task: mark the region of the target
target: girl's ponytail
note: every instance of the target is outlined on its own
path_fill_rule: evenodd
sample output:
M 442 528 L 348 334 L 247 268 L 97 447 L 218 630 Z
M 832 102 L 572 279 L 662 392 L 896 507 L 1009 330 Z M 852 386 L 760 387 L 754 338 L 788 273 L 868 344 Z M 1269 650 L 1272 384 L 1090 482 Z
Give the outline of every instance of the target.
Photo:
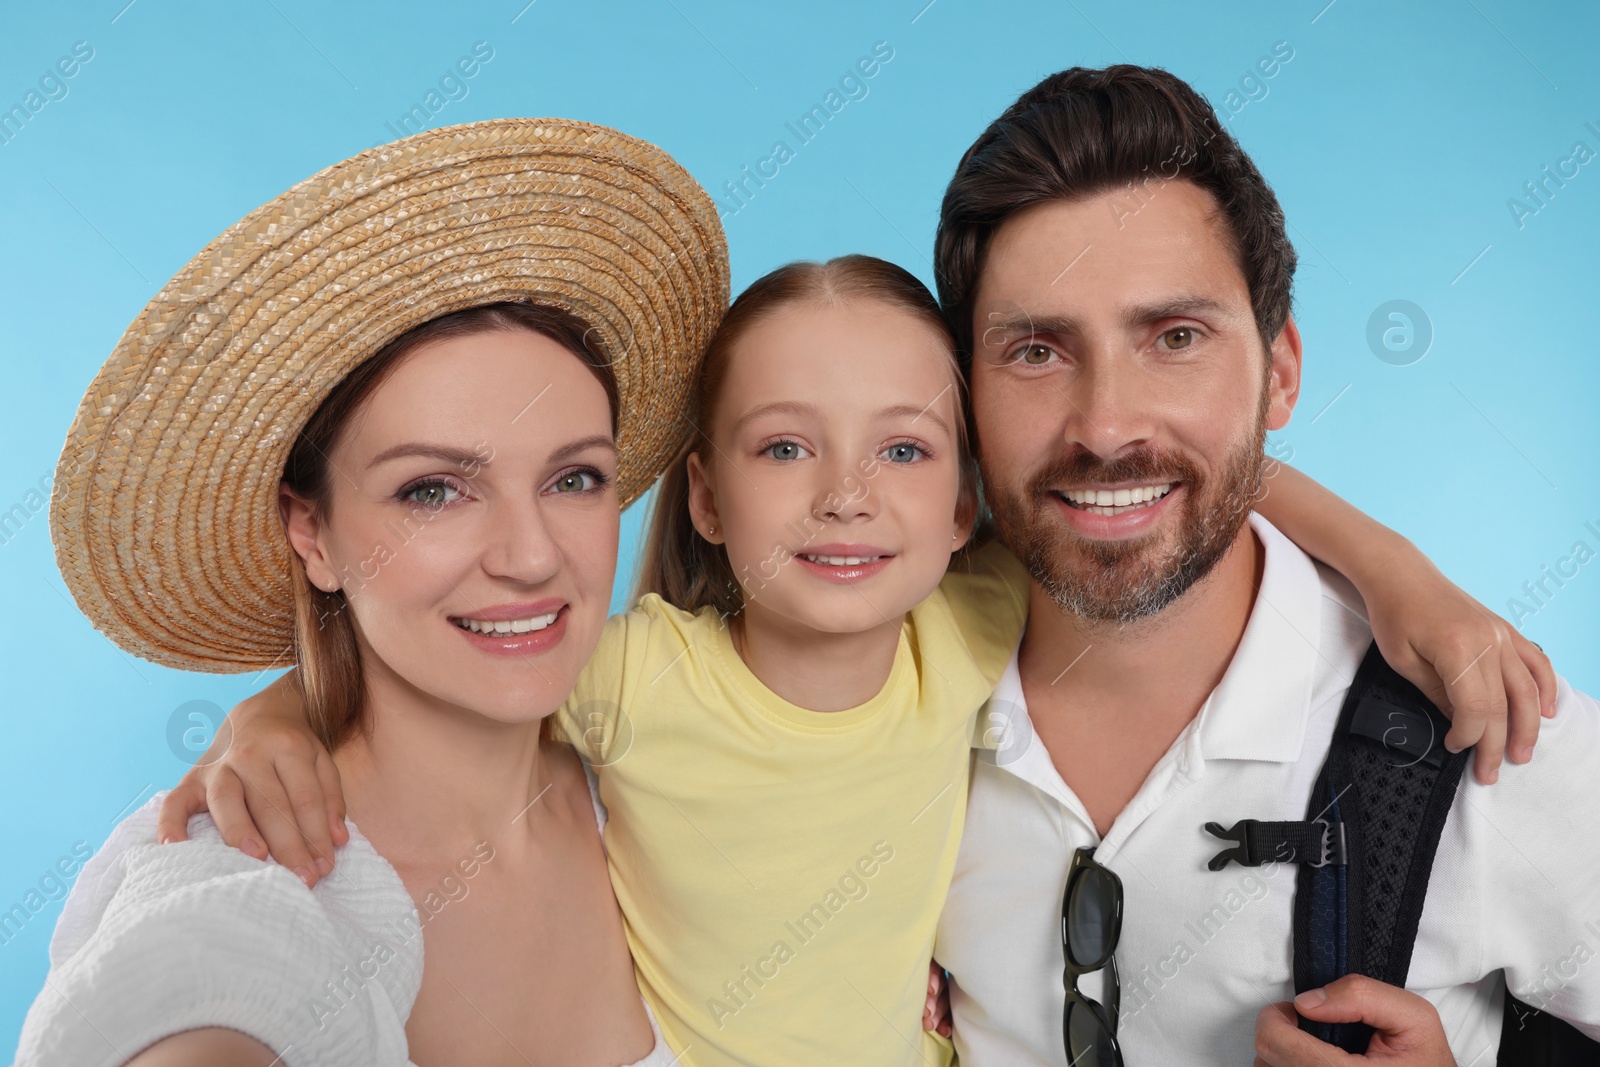
M 723 546 L 707 541 L 694 526 L 688 506 L 688 456 L 703 446 L 703 438 L 694 431 L 656 486 L 644 555 L 640 563 L 636 584 L 636 597 L 653 592 L 684 611 L 696 612 L 709 605 L 725 617 L 741 613 L 744 602 Z

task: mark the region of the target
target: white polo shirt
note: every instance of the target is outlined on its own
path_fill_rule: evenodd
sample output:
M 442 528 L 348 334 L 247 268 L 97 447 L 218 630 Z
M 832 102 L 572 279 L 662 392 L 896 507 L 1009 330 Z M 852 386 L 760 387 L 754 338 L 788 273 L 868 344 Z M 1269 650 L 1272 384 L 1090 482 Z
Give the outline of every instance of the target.
M 984 712 L 996 749 L 976 751 L 964 839 L 938 933 L 936 957 L 951 972 L 955 1042 L 964 1067 L 1064 1065 L 1061 906 L 1067 868 L 1076 849 L 1086 846 L 1122 879 L 1126 907 L 1117 957 L 1123 990 L 1118 1039 L 1129 1067 L 1251 1063 L 1256 1015 L 1267 1003 L 1292 999 L 1292 910 L 1297 868 L 1285 865 L 1207 870 L 1207 860 L 1229 845 L 1202 830 L 1206 821 L 1302 820 L 1347 689 L 1372 638 L 1363 605 L 1348 581 L 1312 560 L 1262 518 L 1250 519 L 1266 554 L 1262 584 L 1240 645 L 1219 685 L 1101 840 L 1082 803 L 1060 777 L 1028 718 L 1015 657 Z M 1437 1006 L 1457 1060 L 1478 1067 L 1496 1062 L 1505 979 L 1517 995 L 1600 1038 L 1600 705 L 1561 682 L 1556 719 L 1545 720 L 1533 763 L 1503 766 L 1493 787 L 1465 776 L 1440 841 L 1407 984 Z M 1104 1002 L 1101 973 L 1080 982 L 1083 992 Z

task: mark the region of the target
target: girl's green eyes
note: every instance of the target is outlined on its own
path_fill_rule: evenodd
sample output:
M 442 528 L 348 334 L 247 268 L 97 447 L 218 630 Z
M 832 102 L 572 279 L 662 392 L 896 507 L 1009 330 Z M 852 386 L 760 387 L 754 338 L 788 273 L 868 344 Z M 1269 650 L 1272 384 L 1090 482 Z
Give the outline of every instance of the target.
M 888 446 L 878 453 L 879 457 L 891 463 L 904 464 L 927 458 L 930 454 L 926 448 L 913 442 L 899 442 Z M 790 462 L 811 456 L 810 452 L 795 441 L 781 440 L 767 445 L 761 449 L 760 454 L 781 462 Z
M 892 463 L 909 463 L 921 458 L 925 458 L 928 454 L 926 450 L 920 446 L 909 442 L 901 442 L 889 446 L 880 453 L 881 457 Z

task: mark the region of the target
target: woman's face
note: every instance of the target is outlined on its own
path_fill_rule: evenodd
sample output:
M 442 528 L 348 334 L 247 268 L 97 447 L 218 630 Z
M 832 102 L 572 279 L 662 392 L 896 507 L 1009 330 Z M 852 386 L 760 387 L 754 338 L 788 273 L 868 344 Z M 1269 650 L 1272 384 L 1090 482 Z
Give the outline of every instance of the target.
M 561 344 L 528 330 L 499 330 L 436 341 L 409 354 L 349 420 L 330 455 L 329 506 L 322 514 L 290 496 L 286 498 L 290 537 L 315 586 L 344 591 L 361 649 L 368 690 L 378 701 L 404 693 L 506 722 L 537 720 L 561 705 L 596 645 L 608 611 L 617 553 L 619 512 L 615 489 L 616 457 L 607 395 L 591 370 Z

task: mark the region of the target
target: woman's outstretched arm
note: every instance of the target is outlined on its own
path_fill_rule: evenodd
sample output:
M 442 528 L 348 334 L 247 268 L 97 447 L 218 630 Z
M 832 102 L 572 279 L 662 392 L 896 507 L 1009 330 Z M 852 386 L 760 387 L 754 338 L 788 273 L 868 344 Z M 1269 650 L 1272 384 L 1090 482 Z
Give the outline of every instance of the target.
M 238 1031 L 224 1028 L 204 1028 L 180 1033 L 155 1043 L 129 1060 L 126 1067 L 214 1067 L 220 1063 L 233 1067 L 270 1067 L 281 1062 L 281 1056 L 254 1039 Z

